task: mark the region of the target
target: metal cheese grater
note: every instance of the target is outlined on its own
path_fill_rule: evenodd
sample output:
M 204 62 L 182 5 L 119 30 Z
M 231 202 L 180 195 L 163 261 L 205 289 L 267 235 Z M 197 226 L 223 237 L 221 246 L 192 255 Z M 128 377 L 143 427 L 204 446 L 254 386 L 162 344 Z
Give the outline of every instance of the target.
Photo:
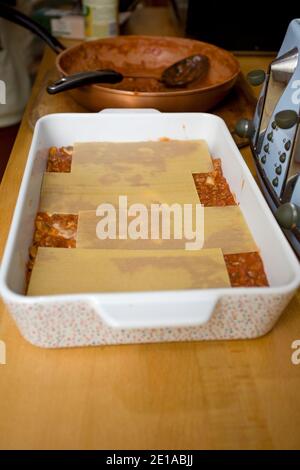
M 253 121 L 241 120 L 236 127 L 236 132 L 241 136 L 249 138 L 262 190 L 277 220 L 297 255 L 300 259 L 300 120 L 300 19 L 295 19 L 290 24 L 281 48 L 276 59 L 271 63 L 267 73 L 261 70 L 256 70 L 249 73 L 248 78 L 251 85 L 256 86 L 263 84 Z

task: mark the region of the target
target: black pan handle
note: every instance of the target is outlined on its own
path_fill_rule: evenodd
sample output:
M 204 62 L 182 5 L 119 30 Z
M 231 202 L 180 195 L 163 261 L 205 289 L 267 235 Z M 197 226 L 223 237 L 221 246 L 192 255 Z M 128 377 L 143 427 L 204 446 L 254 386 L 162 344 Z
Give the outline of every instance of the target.
M 54 52 L 58 54 L 64 50 L 65 46 L 57 39 L 49 33 L 46 29 L 36 22 L 16 9 L 0 3 L 0 18 L 2 18 L 25 28 L 40 37 Z
M 87 85 L 98 83 L 108 83 L 112 84 L 120 82 L 124 78 L 122 74 L 112 70 L 98 70 L 92 71 L 82 72 L 64 77 L 58 80 L 51 84 L 47 88 L 47 92 L 50 94 L 55 94 L 82 86 Z

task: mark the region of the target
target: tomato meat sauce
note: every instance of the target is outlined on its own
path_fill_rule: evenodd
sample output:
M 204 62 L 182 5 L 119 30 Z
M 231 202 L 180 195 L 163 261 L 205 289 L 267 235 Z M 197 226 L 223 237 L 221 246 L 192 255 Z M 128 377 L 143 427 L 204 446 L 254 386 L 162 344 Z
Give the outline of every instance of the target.
M 72 155 L 73 149 L 72 147 L 64 147 L 60 148 L 54 147 L 49 148 L 49 152 L 46 171 L 49 172 L 67 172 L 67 173 L 71 172 Z
M 71 214 L 56 214 L 38 213 L 35 222 L 35 228 L 32 246 L 29 251 L 29 260 L 27 266 L 27 273 L 26 280 L 28 285 L 37 253 L 38 247 L 76 248 L 76 238 L 78 222 L 78 216 Z
M 207 173 L 202 173 L 194 174 L 193 176 L 196 188 L 201 202 L 205 207 L 222 206 L 237 205 L 231 192 L 228 184 L 222 172 L 221 161 L 220 159 L 214 159 L 213 161 L 214 171 Z

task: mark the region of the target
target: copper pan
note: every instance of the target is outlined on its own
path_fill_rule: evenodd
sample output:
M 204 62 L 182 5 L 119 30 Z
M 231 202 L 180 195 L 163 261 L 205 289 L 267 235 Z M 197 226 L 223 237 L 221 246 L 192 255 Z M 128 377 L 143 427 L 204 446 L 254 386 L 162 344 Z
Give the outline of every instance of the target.
M 56 66 L 61 76 L 66 76 L 83 71 L 99 69 L 112 69 L 127 75 L 131 74 L 135 75 L 152 76 L 159 78 L 163 70 L 174 63 L 184 58 L 197 53 L 207 55 L 210 61 L 210 68 L 207 77 L 199 82 L 195 82 L 182 89 L 166 89 L 159 81 L 151 79 L 125 79 L 120 83 L 114 85 L 98 84 L 85 86 L 68 91 L 79 104 L 92 111 L 98 111 L 105 108 L 155 108 L 162 111 L 171 112 L 193 112 L 206 111 L 212 108 L 222 100 L 233 86 L 240 71 L 239 64 L 232 54 L 213 45 L 194 40 L 174 37 L 136 36 L 120 36 L 81 43 L 67 49 L 55 38 L 34 22 L 12 8 L 0 6 L 0 16 L 5 18 L 29 29 L 40 36 L 58 55 L 56 59 Z

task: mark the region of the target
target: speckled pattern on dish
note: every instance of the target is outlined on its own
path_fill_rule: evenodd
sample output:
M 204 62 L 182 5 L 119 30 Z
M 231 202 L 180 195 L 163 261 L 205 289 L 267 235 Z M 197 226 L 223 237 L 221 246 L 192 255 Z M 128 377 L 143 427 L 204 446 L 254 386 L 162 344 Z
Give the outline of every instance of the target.
M 219 301 L 209 322 L 200 326 L 151 329 L 115 329 L 104 324 L 91 303 L 87 301 L 62 303 L 55 302 L 44 305 L 37 303 L 30 305 L 11 303 L 7 305 L 17 324 L 23 336 L 34 345 L 47 348 L 54 348 L 117 344 L 210 340 L 254 338 L 261 336 L 270 331 L 278 319 L 282 311 L 292 297 L 294 293 L 282 295 L 267 294 L 254 296 L 227 296 Z

